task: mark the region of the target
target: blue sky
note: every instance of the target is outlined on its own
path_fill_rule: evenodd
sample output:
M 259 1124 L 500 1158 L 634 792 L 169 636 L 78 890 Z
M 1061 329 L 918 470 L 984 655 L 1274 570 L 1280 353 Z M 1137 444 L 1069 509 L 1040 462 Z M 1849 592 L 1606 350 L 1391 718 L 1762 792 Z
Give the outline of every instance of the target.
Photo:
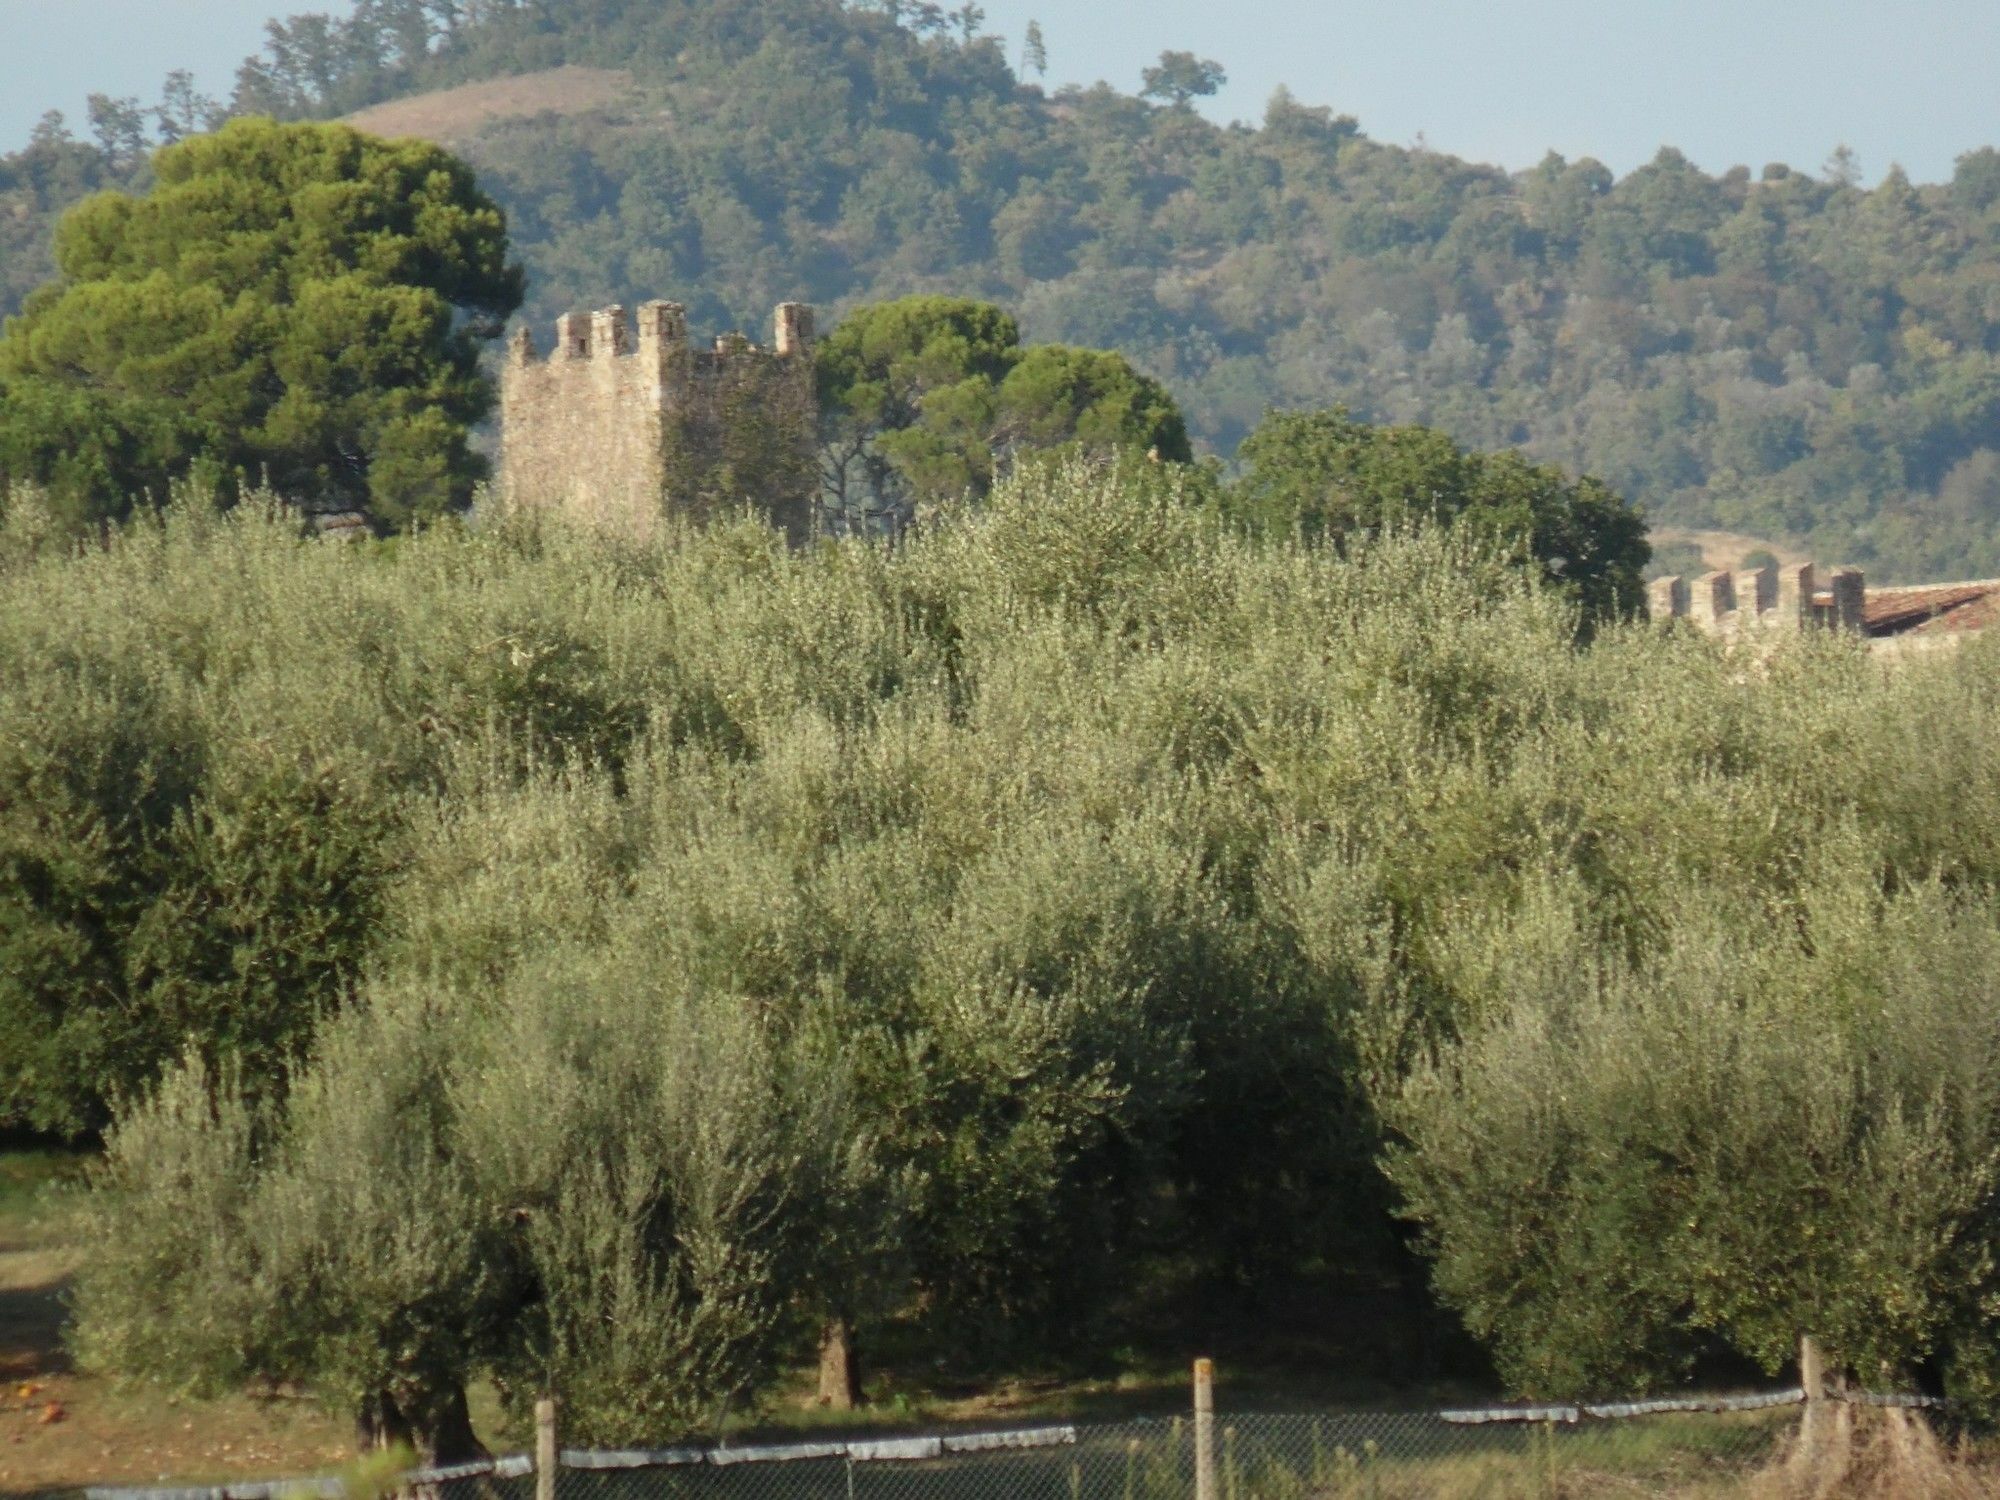
M 1049 45 L 1051 84 L 1103 80 L 1135 89 L 1141 68 L 1165 48 L 1189 49 L 1224 63 L 1231 83 L 1209 106 L 1215 117 L 1257 119 L 1275 86 L 1356 115 L 1375 138 L 1406 144 L 1421 135 L 1433 148 L 1519 169 L 1552 148 L 1572 157 L 1593 154 L 1623 173 L 1671 142 L 1708 170 L 1779 160 L 1813 170 L 1843 141 L 1856 149 L 1870 181 L 1897 160 L 1918 180 L 1943 180 L 1961 151 L 2000 142 L 2000 0 L 1355 0 L 1145 0 L 985 0 L 989 28 L 1018 41 L 1029 18 L 1039 18 Z M 62 108 L 80 127 L 88 91 L 154 97 L 168 69 L 190 67 L 205 91 L 226 95 L 236 62 L 259 45 L 263 20 L 278 10 L 318 9 L 318 0 L 0 0 L 0 150 L 17 147 L 45 108 Z

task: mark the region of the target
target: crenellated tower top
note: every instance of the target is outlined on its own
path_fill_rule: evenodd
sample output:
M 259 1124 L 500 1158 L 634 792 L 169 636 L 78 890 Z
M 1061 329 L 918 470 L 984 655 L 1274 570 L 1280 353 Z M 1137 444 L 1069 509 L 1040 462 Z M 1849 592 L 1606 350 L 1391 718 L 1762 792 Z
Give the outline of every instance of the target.
M 672 301 L 650 300 L 636 308 L 636 318 L 629 319 L 625 307 L 616 304 L 585 314 L 567 313 L 557 317 L 551 362 L 603 359 L 688 347 L 686 307 Z M 808 304 L 789 302 L 778 305 L 774 313 L 772 343 L 767 347 L 754 343 L 738 332 L 716 334 L 709 349 L 688 352 L 718 356 L 746 354 L 788 359 L 810 357 L 814 343 L 814 312 Z M 531 330 L 523 324 L 514 331 L 507 344 L 510 365 L 523 366 L 536 362 L 540 354 Z

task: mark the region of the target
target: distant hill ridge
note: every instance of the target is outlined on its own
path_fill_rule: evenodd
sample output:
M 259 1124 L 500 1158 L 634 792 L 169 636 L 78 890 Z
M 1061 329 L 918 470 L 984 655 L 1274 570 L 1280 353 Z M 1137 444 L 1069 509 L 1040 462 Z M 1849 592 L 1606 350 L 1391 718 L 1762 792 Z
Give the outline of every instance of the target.
M 675 289 L 698 329 L 746 326 L 778 301 L 810 301 L 830 320 L 851 304 L 925 289 L 988 297 L 1018 312 L 1029 337 L 1119 348 L 1174 389 L 1197 436 L 1226 458 L 1266 408 L 1344 404 L 1369 420 L 1430 422 L 1479 447 L 1510 446 L 1605 478 L 1668 526 L 1773 538 L 1785 548 L 1862 565 L 1880 582 L 2000 572 L 2000 152 L 1974 142 L 1949 184 L 1915 185 L 1898 171 L 1869 191 L 1846 156 L 1817 176 L 1778 166 L 1706 175 L 1672 149 L 1627 176 L 1554 155 L 1522 174 L 1371 141 L 1352 118 L 1278 94 L 1258 126 L 1216 126 L 1180 102 L 1096 88 L 1047 93 L 1016 75 L 1006 45 L 929 7 L 845 7 L 835 1 L 483 0 L 453 8 L 382 0 L 347 19 L 292 17 L 243 71 L 234 107 L 434 134 L 467 153 L 505 206 L 531 277 L 531 319 Z M 89 187 L 91 146 L 43 144 L 0 162 L 0 252 L 33 256 L 63 193 Z M 25 290 L 19 267 L 1 260 L 0 297 Z

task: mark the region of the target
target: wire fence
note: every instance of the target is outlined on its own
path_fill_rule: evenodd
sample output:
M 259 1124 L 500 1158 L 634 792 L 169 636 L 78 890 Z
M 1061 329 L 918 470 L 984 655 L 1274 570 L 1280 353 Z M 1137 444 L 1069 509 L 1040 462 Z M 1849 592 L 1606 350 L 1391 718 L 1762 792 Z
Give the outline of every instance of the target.
M 1437 1412 L 1323 1412 L 1319 1414 L 1218 1414 L 1211 1427 L 1212 1479 L 1199 1481 L 1196 1421 L 1180 1418 L 901 1438 L 613 1452 L 562 1452 L 554 1473 L 554 1500 L 1184 1500 L 1205 1492 L 1221 1500 L 1502 1500 L 1592 1494 L 1721 1494 L 1782 1462 L 1799 1430 L 1803 1396 L 1797 1389 L 1758 1396 L 1600 1406 L 1554 1406 Z M 539 1500 L 533 1458 L 504 1459 L 409 1476 L 407 1489 L 431 1500 Z M 339 1500 L 339 1480 L 293 1480 L 198 1490 L 89 1490 L 90 1500 Z
M 1452 1413 L 1245 1414 L 1217 1416 L 1214 1428 L 1215 1500 L 1495 1500 L 1604 1492 L 1672 1494 L 1752 1474 L 1780 1462 L 1799 1423 L 1799 1395 L 1789 1393 L 1746 1410 L 1654 1413 L 1607 1420 L 1552 1411 L 1540 1420 L 1474 1420 Z M 678 1462 L 609 1467 L 606 1455 L 567 1455 L 556 1482 L 556 1500 L 1186 1500 L 1197 1493 L 1195 1430 L 1189 1418 L 1054 1428 L 953 1439 L 930 1438 L 822 1447 L 786 1457 L 749 1450 L 723 1450 Z M 497 1492 L 505 1500 L 534 1500 L 532 1474 Z M 476 1484 L 454 1491 L 449 1500 L 479 1500 Z
M 1800 1388 L 1755 1395 L 1606 1404 L 1407 1412 L 1243 1413 L 912 1437 L 630 1451 L 561 1451 L 546 1488 L 532 1458 L 515 1457 L 408 1476 L 404 1490 L 431 1500 L 550 1500 L 618 1500 L 1420 1500 L 1540 1500 L 1599 1495 L 1714 1497 L 1760 1494 L 1796 1453 L 1807 1408 Z M 177 1490 L 90 1490 L 90 1500 L 341 1500 L 338 1480 L 317 1479 Z M 1917 1397 L 1850 1398 L 1879 1404 L 1920 1405 Z

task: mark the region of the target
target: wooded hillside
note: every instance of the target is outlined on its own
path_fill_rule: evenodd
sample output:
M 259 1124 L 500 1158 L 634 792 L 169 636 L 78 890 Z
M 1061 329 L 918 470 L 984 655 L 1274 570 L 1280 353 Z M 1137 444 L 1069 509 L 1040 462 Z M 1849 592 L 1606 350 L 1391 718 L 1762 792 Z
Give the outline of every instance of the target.
M 1662 522 L 1785 538 L 1890 579 L 2000 572 L 2000 152 L 1972 141 L 1950 184 L 1916 185 L 1894 170 L 1871 190 L 1844 154 L 1816 173 L 1775 165 L 1708 175 L 1671 150 L 1620 180 L 1595 161 L 1550 158 L 1521 175 L 1370 140 L 1354 119 L 1274 97 L 1260 125 L 1213 125 L 1163 87 L 1164 103 L 1100 88 L 1047 93 L 1010 67 L 1019 43 L 981 34 L 978 8 L 772 0 L 727 6 L 624 0 L 364 0 L 351 21 L 294 16 L 245 67 L 231 109 L 291 116 L 344 114 L 397 97 L 566 66 L 629 71 L 631 91 L 577 113 L 500 118 L 460 144 L 507 209 L 531 282 L 529 316 L 666 293 L 688 301 L 696 325 L 755 327 L 777 300 L 803 297 L 830 309 L 925 289 L 992 298 L 1016 310 L 1029 337 L 1121 349 L 1172 387 L 1198 437 L 1227 458 L 1267 406 L 1347 405 L 1365 419 L 1430 422 L 1479 447 L 1515 446 L 1607 480 Z M 10 307 L 42 273 L 48 215 L 90 186 L 138 173 L 147 120 L 134 101 L 102 100 L 92 146 L 50 127 L 0 166 L 0 298 Z M 183 90 L 159 111 L 172 130 L 202 116 Z

